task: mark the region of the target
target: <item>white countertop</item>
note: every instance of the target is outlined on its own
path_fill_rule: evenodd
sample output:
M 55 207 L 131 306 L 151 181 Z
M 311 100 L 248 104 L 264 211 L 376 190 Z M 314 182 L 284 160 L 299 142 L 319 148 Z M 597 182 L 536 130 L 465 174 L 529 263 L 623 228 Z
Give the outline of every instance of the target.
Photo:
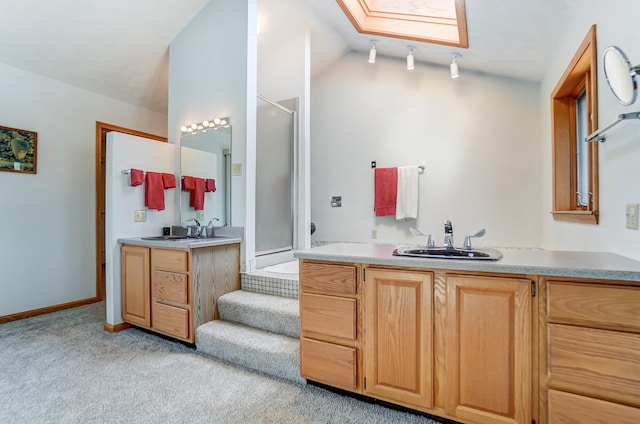
M 534 249 L 519 249 L 503 248 L 499 249 L 504 257 L 496 261 L 456 259 L 435 259 L 392 256 L 393 250 L 404 245 L 363 243 L 336 243 L 300 251 L 294 253 L 295 258 L 330 261 L 417 268 L 519 274 L 528 274 L 563 277 L 597 278 L 640 282 L 640 262 L 613 253 L 603 252 L 554 251 Z
M 211 238 L 194 238 L 174 240 L 146 240 L 142 238 L 122 238 L 118 239 L 119 244 L 124 244 L 151 247 L 164 247 L 182 249 L 193 249 L 214 246 L 218 246 L 241 243 L 241 238 L 233 237 L 215 237 Z

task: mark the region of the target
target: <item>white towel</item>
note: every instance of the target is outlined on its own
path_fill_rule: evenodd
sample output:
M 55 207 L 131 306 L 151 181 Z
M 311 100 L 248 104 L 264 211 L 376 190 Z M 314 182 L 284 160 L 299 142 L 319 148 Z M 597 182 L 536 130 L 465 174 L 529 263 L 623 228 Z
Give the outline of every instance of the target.
M 397 192 L 396 213 L 396 220 L 401 221 L 409 219 L 416 219 L 418 212 L 418 196 L 419 192 L 418 187 L 418 166 L 405 166 L 403 167 L 398 167 Z

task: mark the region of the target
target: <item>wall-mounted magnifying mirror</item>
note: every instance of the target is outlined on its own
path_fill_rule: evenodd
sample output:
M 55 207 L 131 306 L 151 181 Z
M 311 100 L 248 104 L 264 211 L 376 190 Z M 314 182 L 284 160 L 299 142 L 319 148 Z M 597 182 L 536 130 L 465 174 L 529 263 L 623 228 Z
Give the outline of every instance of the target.
M 218 219 L 213 222 L 215 226 L 231 226 L 231 124 L 183 134 L 181 138 L 180 158 L 181 176 L 189 176 L 194 178 L 214 180 L 215 191 L 205 191 L 202 210 L 196 210 L 191 201 L 192 191 L 181 190 L 180 207 L 180 220 L 183 225 L 194 225 L 189 219 L 198 219 L 202 225 L 207 225 L 211 219 Z
M 633 104 L 637 97 L 637 81 L 636 76 L 640 70 L 640 66 L 632 66 L 627 57 L 621 49 L 615 46 L 610 46 L 603 52 L 603 67 L 607 81 L 611 90 L 620 103 L 626 106 Z

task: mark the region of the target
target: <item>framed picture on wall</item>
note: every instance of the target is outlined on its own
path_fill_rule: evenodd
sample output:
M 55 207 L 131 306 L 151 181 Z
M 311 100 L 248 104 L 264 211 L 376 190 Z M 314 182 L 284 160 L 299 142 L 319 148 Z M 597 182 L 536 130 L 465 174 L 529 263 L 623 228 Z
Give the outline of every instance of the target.
M 35 132 L 8 127 L 0 126 L 0 171 L 28 173 L 35 174 L 36 170 L 37 146 L 37 133 Z

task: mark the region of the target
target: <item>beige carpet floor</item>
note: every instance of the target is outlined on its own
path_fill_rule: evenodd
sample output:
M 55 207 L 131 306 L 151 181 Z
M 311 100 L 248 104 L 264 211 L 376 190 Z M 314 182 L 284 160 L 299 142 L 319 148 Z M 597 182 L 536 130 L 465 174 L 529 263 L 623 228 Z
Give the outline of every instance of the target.
M 189 347 L 134 328 L 113 334 L 103 331 L 104 303 L 100 303 L 0 325 L 0 423 L 223 423 L 380 423 L 433 424 L 437 422 L 422 416 L 395 410 L 334 393 L 312 385 L 300 386 L 229 365 L 201 355 Z

